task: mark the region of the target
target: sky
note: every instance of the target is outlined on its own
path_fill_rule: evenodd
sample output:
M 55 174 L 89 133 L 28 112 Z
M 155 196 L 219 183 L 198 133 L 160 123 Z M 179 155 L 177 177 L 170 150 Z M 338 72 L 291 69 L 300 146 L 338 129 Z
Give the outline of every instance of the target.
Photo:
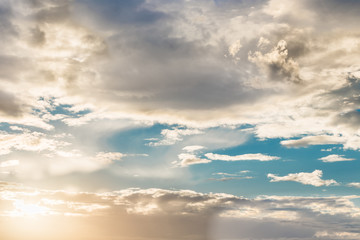
M 309 240 L 360 239 L 360 21 L 359 0 L 124 0 L 0 0 L 0 227 L 0 239 L 10 240 Z

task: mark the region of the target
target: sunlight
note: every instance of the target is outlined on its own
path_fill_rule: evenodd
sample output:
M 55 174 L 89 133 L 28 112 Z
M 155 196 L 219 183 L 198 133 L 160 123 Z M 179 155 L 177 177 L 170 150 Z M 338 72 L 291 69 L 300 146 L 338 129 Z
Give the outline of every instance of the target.
M 15 210 L 9 212 L 9 215 L 15 217 L 28 217 L 43 216 L 48 215 L 50 214 L 50 210 L 48 208 L 41 206 L 40 206 L 37 204 L 32 204 L 24 203 L 24 201 L 23 200 L 19 200 L 15 202 L 14 203 Z

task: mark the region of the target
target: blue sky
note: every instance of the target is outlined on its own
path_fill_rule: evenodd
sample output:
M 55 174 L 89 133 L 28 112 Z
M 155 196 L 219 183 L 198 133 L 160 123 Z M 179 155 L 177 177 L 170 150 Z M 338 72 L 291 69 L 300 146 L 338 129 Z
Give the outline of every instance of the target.
M 350 0 L 295 0 L 290 2 L 282 0 L 237 1 L 229 0 L 135 0 L 131 1 L 117 0 L 50 0 L 46 1 L 0 0 L 0 34 L 3 43 L 0 52 L 0 221 L 8 224 L 0 233 L 0 239 L 80 239 L 150 240 L 185 239 L 203 240 L 248 239 L 360 239 L 359 170 L 360 164 L 359 95 L 360 73 L 359 2 Z

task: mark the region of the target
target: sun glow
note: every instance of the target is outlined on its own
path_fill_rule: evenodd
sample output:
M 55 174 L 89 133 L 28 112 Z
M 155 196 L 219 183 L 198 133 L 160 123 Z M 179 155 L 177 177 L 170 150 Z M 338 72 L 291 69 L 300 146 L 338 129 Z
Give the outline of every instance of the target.
M 37 205 L 39 204 L 34 204 L 24 203 L 24 201 L 23 200 L 19 200 L 13 203 L 13 204 L 15 208 L 14 210 L 9 212 L 8 214 L 11 216 L 16 217 L 28 217 L 43 216 L 48 215 L 51 213 L 49 209 L 45 207 L 41 206 Z

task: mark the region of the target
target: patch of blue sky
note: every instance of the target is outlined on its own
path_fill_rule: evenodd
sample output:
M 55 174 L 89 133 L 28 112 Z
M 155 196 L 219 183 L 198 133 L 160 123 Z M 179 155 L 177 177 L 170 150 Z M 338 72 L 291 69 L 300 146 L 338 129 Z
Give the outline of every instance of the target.
M 236 129 L 220 128 L 205 129 L 203 134 L 188 136 L 182 136 L 183 140 L 172 145 L 152 146 L 148 143 L 164 138 L 160 131 L 180 127 L 179 125 L 153 124 L 155 125 L 133 125 L 110 133 L 99 140 L 97 144 L 98 151 L 109 152 L 120 152 L 129 155 L 121 160 L 113 163 L 106 169 L 99 170 L 93 173 L 86 173 L 89 179 L 97 175 L 107 188 L 117 189 L 131 187 L 153 187 L 173 189 L 190 189 L 202 192 L 222 192 L 250 197 L 254 197 L 258 195 L 277 195 L 312 196 L 316 195 L 327 196 L 334 194 L 342 195 L 357 194 L 358 189 L 345 186 L 350 182 L 360 182 L 358 171 L 360 164 L 360 152 L 351 150 L 343 150 L 341 145 L 318 145 L 300 148 L 288 148 L 280 144 L 281 139 L 269 139 L 261 141 L 243 129 L 251 129 L 251 125 L 237 127 Z M 183 168 L 174 166 L 171 162 L 178 161 L 178 154 L 183 153 L 182 148 L 190 144 L 195 145 L 209 144 L 212 148 L 204 148 L 196 153 L 198 157 L 205 158 L 206 153 L 213 153 L 233 156 L 252 153 L 260 153 L 266 155 L 281 157 L 279 160 L 267 161 L 213 161 L 209 163 L 190 165 Z M 296 182 L 271 182 L 267 176 L 268 172 L 282 177 L 290 173 L 311 172 L 317 169 L 322 170 L 324 180 L 333 179 L 339 182 L 340 186 L 317 187 Z M 213 143 L 216 139 L 205 139 L 209 136 L 211 131 L 225 133 L 223 136 L 236 137 L 246 133 L 246 139 L 242 142 L 235 140 L 228 139 L 229 143 L 217 145 Z M 250 171 L 242 176 L 253 177 L 249 179 L 234 178 L 227 181 L 217 181 L 213 178 L 222 178 L 213 174 L 219 173 L 238 174 L 242 171 Z M 357 159 L 353 161 L 325 163 L 318 159 L 331 154 L 344 155 L 344 157 Z M 169 178 L 156 176 L 160 171 L 154 172 L 154 176 L 145 176 L 141 174 L 147 171 L 151 172 L 157 168 L 164 172 L 169 171 Z M 89 126 L 80 126 L 73 134 L 84 134 L 84 130 Z M 80 184 L 86 176 L 79 173 L 80 180 L 76 181 Z M 146 154 L 149 156 L 140 156 L 135 154 Z M 95 185 L 101 188 L 101 182 Z M 92 133 L 86 133 L 90 138 Z M 72 178 L 77 178 L 75 173 Z M 321 151 L 325 149 L 330 151 Z
M 324 152 L 320 149 L 334 147 L 334 145 L 312 146 L 305 148 L 287 148 L 280 145 L 280 140 L 276 139 L 275 140 L 257 141 L 254 137 L 251 140 L 244 144 L 232 148 L 216 150 L 215 153 L 227 155 L 238 155 L 250 153 L 260 153 L 273 156 L 277 156 L 281 158 L 280 160 L 269 161 L 265 162 L 255 161 L 212 161 L 211 163 L 189 166 L 193 175 L 199 175 L 199 177 L 195 177 L 199 182 L 196 190 L 222 191 L 234 194 L 249 196 L 255 196 L 260 194 L 297 195 L 312 195 L 316 194 L 325 195 L 337 194 L 344 195 L 357 193 L 358 189 L 346 187 L 347 183 L 360 181 L 358 170 L 360 166 L 360 152 L 348 150 L 343 152 L 340 145 L 335 145 L 337 148 L 331 152 Z M 272 182 L 266 177 L 269 172 L 280 176 L 284 176 L 290 173 L 311 172 L 317 169 L 323 170 L 323 180 L 334 179 L 340 184 L 339 186 L 317 187 L 294 182 Z M 221 182 L 222 181 L 215 182 L 208 179 L 214 172 L 223 172 L 232 174 L 246 170 L 250 171 L 249 176 L 255 177 L 251 179 L 237 179 Z M 325 163 L 317 159 L 328 155 L 326 154 L 337 154 L 356 159 L 355 161 Z

